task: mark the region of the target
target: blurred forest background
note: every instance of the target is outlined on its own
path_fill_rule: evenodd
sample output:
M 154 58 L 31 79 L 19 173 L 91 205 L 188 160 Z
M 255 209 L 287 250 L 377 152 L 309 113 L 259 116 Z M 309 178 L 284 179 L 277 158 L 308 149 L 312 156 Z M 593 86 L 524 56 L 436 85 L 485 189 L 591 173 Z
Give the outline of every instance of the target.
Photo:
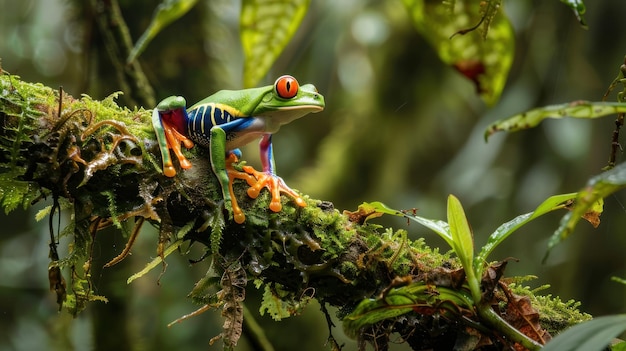
M 438 59 L 431 47 L 417 34 L 401 1 L 314 0 L 296 35 L 262 84 L 271 84 L 278 75 L 293 74 L 301 83 L 312 82 L 326 98 L 326 110 L 285 126 L 274 138 L 277 169 L 287 183 L 314 198 L 332 201 L 338 209 L 355 209 L 363 201 L 381 201 L 397 209 L 418 208 L 422 217 L 444 219 L 446 195 L 453 193 L 463 202 L 479 247 L 498 225 L 522 213 L 530 212 L 549 195 L 576 191 L 607 164 L 614 119 L 546 121 L 536 129 L 512 134 L 497 134 L 484 143 L 483 130 L 491 122 L 534 107 L 582 99 L 598 101 L 617 74 L 626 53 L 624 0 L 587 1 L 587 31 L 581 27 L 570 9 L 556 0 L 506 0 L 503 8 L 516 30 L 515 58 L 501 101 L 489 108 L 476 96 L 474 85 Z M 186 257 L 169 256 L 167 271 L 157 286 L 157 271 L 126 286 L 126 278 L 141 269 L 155 254 L 155 230 L 145 225 L 131 256 L 111 269 L 99 269 L 123 248 L 127 240 L 114 229 L 96 239 L 94 270 L 95 291 L 110 298 L 110 304 L 93 303 L 75 319 L 57 311 L 54 294 L 48 290 L 48 221 L 36 222 L 34 218 L 37 208 L 0 215 L 0 350 L 195 350 L 208 348 L 207 341 L 221 331 L 220 311 L 211 311 L 167 329 L 166 324 L 198 307 L 184 297 L 208 267 L 202 263 L 190 267 Z M 0 1 L 0 58 L 3 69 L 28 81 L 58 87 L 75 96 L 87 94 L 98 100 L 122 89 L 101 41 L 88 1 L 50 0 Z M 541 264 L 548 240 L 563 213 L 547 215 L 512 236 L 492 255 L 492 259 L 518 258 L 521 262 L 508 265 L 507 275 L 537 275 L 531 286 L 551 285 L 543 293 L 581 301 L 581 309 L 596 316 L 626 312 L 626 287 L 611 281 L 610 276 L 626 277 L 626 197 L 623 191 L 606 199 L 601 225 L 596 229 L 582 222 L 572 237 L 554 250 L 546 263 Z M 200 1 L 193 10 L 158 35 L 139 59 L 158 99 L 175 94 L 194 102 L 220 89 L 241 89 L 243 60 L 238 33 L 240 4 L 237 0 Z M 256 316 L 278 351 L 297 348 L 301 351 L 322 349 L 328 334 L 323 314 L 312 303 L 302 315 L 275 323 L 267 316 Z M 158 0 L 119 0 L 134 41 L 146 29 Z M 407 229 L 412 238 L 425 237 L 428 244 L 448 251 L 444 242 L 426 229 L 399 219 L 380 219 L 381 223 Z M 250 288 L 247 305 L 257 315 L 259 291 Z M 245 159 L 258 166 L 257 145 L 243 149 Z M 132 96 L 122 96 L 119 104 L 134 108 Z M 343 339 L 345 350 L 357 349 L 354 341 Z M 244 336 L 238 350 L 249 350 Z M 341 340 L 341 326 L 333 332 Z

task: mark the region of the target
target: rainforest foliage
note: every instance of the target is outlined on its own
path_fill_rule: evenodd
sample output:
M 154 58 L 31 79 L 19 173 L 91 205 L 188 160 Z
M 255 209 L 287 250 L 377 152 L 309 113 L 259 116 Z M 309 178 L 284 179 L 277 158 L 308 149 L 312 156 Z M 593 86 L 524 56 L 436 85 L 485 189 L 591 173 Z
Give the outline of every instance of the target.
M 236 224 L 225 210 L 219 183 L 212 172 L 208 150 L 198 147 L 184 152 L 194 166 L 170 178 L 162 174 L 160 151 L 150 122 L 156 98 L 140 62 L 155 38 L 199 5 L 195 0 L 164 0 L 155 10 L 147 29 L 134 46 L 116 1 L 93 1 L 91 5 L 120 87 L 131 108 L 118 105 L 119 92 L 98 101 L 85 94 L 78 98 L 38 83 L 30 83 L 0 68 L 0 203 L 6 213 L 49 199 L 53 202 L 35 215 L 49 227 L 49 285 L 60 308 L 75 316 L 92 305 L 109 301 L 99 291 L 93 273 L 94 248 L 107 228 L 114 227 L 127 238 L 126 246 L 103 267 L 122 266 L 146 223 L 159 230 L 154 242 L 156 254 L 142 269 L 126 279 L 129 284 L 156 269 L 166 276 L 167 258 L 174 254 L 189 255 L 192 247 L 202 247 L 202 257 L 189 257 L 190 264 L 207 264 L 207 274 L 197 281 L 187 296 L 201 308 L 172 322 L 177 323 L 211 309 L 221 310 L 223 332 L 208 339 L 211 344 L 221 339 L 224 349 L 234 349 L 244 333 L 251 340 L 263 340 L 262 332 L 245 333 L 255 325 L 247 308 L 246 294 L 253 288 L 263 291 L 259 311 L 277 321 L 300 314 L 316 299 L 328 325 L 328 347 L 333 350 L 343 349 L 333 335 L 334 320 L 339 321 L 346 335 L 357 340 L 358 349 L 365 350 L 367 344 L 385 351 L 396 335 L 412 349 L 448 349 L 479 350 L 560 348 L 587 350 L 603 348 L 626 328 L 623 316 L 602 317 L 575 327 L 581 342 L 572 342 L 565 329 L 591 319 L 590 315 L 579 311 L 580 303 L 560 299 L 528 286 L 532 276 L 508 277 L 505 270 L 513 258 L 497 259 L 491 257 L 495 249 L 522 227 L 545 214 L 560 211 L 563 216 L 545 249 L 546 260 L 552 249 L 570 236 L 581 218 L 598 227 L 604 207 L 604 199 L 626 187 L 626 165 L 618 162 L 619 134 L 626 111 L 626 62 L 620 66 L 604 97 L 617 89 L 617 102 L 583 100 L 537 108 L 492 123 L 483 131 L 486 139 L 498 132 L 517 132 L 536 127 L 547 119 L 616 117 L 611 152 L 605 171 L 593 176 L 575 192 L 547 196 L 533 211 L 493 225 L 484 245 L 476 244 L 472 225 L 459 198 L 448 195 L 444 219 L 425 218 L 415 209 L 396 210 L 378 201 L 354 204 L 352 210 L 337 210 L 331 199 L 319 200 L 303 194 L 306 206 L 301 208 L 284 196 L 282 212 L 269 211 L 270 196 L 266 190 L 253 200 L 247 194 L 248 185 L 242 179 L 234 182 L 234 193 L 247 217 L 245 224 Z M 515 56 L 515 34 L 500 1 L 402 1 L 394 6 L 403 6 L 417 31 L 427 41 L 443 64 L 455 68 L 488 107 L 499 103 Z M 243 87 L 257 86 L 290 43 L 311 5 L 305 0 L 260 1 L 244 0 L 240 12 L 240 38 L 243 50 Z M 424 238 L 412 239 L 407 229 L 394 229 L 377 223 L 381 216 L 396 217 L 429 228 L 448 246 L 433 249 Z M 582 1 L 562 1 L 572 9 L 582 28 L 587 26 Z M 586 340 L 600 330 L 606 330 L 602 337 Z M 240 171 L 247 163 L 243 160 L 233 166 Z M 337 310 L 333 317 L 327 307 Z

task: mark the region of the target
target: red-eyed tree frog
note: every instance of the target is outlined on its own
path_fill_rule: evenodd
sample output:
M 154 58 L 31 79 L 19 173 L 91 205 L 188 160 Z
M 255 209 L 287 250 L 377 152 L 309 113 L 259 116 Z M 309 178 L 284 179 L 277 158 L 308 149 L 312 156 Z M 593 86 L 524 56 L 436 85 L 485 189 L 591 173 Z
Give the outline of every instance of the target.
M 295 191 L 288 187 L 282 179 L 276 175 L 271 139 L 281 126 L 310 113 L 321 112 L 325 106 L 324 98 L 311 83 L 300 86 L 295 78 L 287 75 L 278 78 L 273 85 L 236 91 L 228 90 L 219 91 L 187 109 L 185 99 L 180 96 L 172 96 L 162 100 L 153 111 L 152 121 L 162 157 L 163 173 L 169 177 L 175 176 L 176 172 L 168 149 L 172 149 L 178 160 L 181 168 L 188 169 L 193 166 L 181 152 L 181 143 L 187 148 L 192 148 L 196 143 L 209 149 L 212 169 L 220 184 L 225 206 L 232 214 L 235 221 L 240 224 L 245 221 L 245 215 L 238 205 L 232 189 L 233 179 L 245 179 L 250 187 L 247 192 L 251 198 L 256 198 L 265 186 L 271 193 L 270 209 L 278 213 L 282 208 L 279 194 L 284 193 L 293 198 L 297 205 L 304 207 L 306 203 Z M 237 171 L 231 166 L 241 155 L 238 148 L 260 137 L 260 154 L 263 171 L 259 172 L 248 166 L 243 167 L 244 172 Z

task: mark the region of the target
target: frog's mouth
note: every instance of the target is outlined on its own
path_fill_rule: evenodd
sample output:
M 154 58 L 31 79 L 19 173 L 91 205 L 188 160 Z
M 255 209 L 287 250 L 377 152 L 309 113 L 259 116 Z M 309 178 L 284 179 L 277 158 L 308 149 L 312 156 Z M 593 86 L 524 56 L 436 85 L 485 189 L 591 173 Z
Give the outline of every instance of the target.
M 274 110 L 265 112 L 258 116 L 266 117 L 277 120 L 281 124 L 283 125 L 300 118 L 310 113 L 316 113 L 321 112 L 324 108 L 324 106 L 318 105 L 301 105 L 297 106 L 286 106 L 278 107 Z
M 277 107 L 277 111 L 280 111 L 281 114 L 287 114 L 291 113 L 288 111 L 300 112 L 304 114 L 312 113 L 316 113 L 321 111 L 325 108 L 324 107 L 323 105 L 316 105 L 312 104 L 310 105 L 288 106 Z

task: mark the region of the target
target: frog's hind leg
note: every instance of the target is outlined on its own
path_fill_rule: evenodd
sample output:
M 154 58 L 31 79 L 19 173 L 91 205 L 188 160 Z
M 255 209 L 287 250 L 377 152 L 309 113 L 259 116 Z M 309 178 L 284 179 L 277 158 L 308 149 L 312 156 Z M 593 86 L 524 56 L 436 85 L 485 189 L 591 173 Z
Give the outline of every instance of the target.
M 247 192 L 251 198 L 256 198 L 264 187 L 270 191 L 271 195 L 271 201 L 269 207 L 273 212 L 279 212 L 283 209 L 280 199 L 280 194 L 283 193 L 291 197 L 299 207 L 305 207 L 306 203 L 302 197 L 295 191 L 285 184 L 283 179 L 275 174 L 275 166 L 272 148 L 271 134 L 265 134 L 260 142 L 261 159 L 263 166 L 263 172 L 255 171 L 252 166 L 243 166 L 245 172 L 254 177 L 254 182 L 247 181 L 250 186 Z
M 234 169 L 232 165 L 238 161 L 238 158 L 241 154 L 238 149 L 232 150 L 226 150 L 226 133 L 224 129 L 215 127 L 210 131 L 210 150 L 211 164 L 214 173 L 219 181 L 226 208 L 232 212 L 233 218 L 236 223 L 241 224 L 245 222 L 245 215 L 239 206 L 235 196 L 232 183 L 236 179 L 244 179 L 249 184 L 253 184 L 257 180 L 251 175 Z
M 241 154 L 236 152 L 240 151 L 238 150 L 228 151 L 226 159 L 226 169 L 228 176 L 229 181 L 228 186 L 229 193 L 231 198 L 231 205 L 235 222 L 239 224 L 243 223 L 245 220 L 245 216 L 243 212 L 239 206 L 234 193 L 233 186 L 233 181 L 236 179 L 242 179 L 246 181 L 250 185 L 254 184 L 257 180 L 253 176 L 247 173 L 236 170 L 233 166 L 233 164 L 238 162 L 239 157 Z

